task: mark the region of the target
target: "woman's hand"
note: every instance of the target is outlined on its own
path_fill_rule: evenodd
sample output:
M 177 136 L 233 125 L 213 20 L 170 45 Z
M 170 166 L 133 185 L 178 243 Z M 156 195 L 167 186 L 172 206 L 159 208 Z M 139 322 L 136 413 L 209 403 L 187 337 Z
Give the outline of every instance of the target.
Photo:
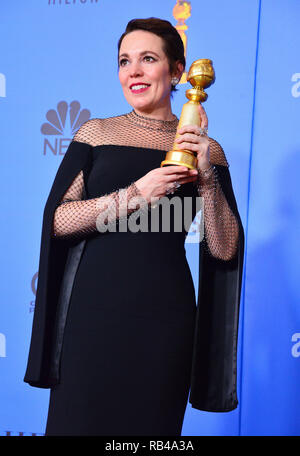
M 208 169 L 211 165 L 210 161 L 209 148 L 209 140 L 207 135 L 200 135 L 200 128 L 195 125 L 188 125 L 181 128 L 178 132 L 181 135 L 175 140 L 179 148 L 195 152 L 197 153 L 197 168 L 201 170 Z M 205 111 L 201 104 L 199 106 L 200 121 L 200 125 L 201 129 L 207 129 L 208 125 L 208 119 Z
M 143 197 L 150 203 L 156 202 L 160 198 L 164 196 L 168 192 L 176 191 L 176 187 L 175 183 L 181 184 L 194 181 L 197 179 L 197 170 L 191 170 L 183 166 L 172 165 L 153 169 L 144 176 L 135 182 L 135 184 Z

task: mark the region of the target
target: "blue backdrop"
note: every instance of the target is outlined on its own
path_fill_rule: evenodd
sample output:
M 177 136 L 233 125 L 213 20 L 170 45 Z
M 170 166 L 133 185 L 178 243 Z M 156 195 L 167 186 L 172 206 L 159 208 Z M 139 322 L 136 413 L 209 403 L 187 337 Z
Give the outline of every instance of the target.
M 296 0 L 213 0 L 206 2 L 191 0 L 192 15 L 187 21 L 187 68 L 197 58 L 212 58 L 216 74 L 216 82 L 208 91 L 209 97 L 205 105 L 209 120 L 209 134 L 221 143 L 229 161 L 233 184 L 246 235 L 245 265 L 240 319 L 238 388 L 240 405 L 233 412 L 221 414 L 202 412 L 187 406 L 182 435 L 300 435 L 299 400 L 300 345 L 299 277 L 299 211 L 297 158 L 300 148 L 299 122 L 300 106 L 299 26 L 300 2 Z M 35 296 L 43 208 L 55 174 L 76 125 L 90 117 L 107 117 L 132 110 L 123 97 L 117 74 L 117 41 L 129 20 L 136 17 L 158 16 L 177 24 L 171 12 L 177 0 L 141 2 L 134 0 L 17 0 L 0 4 L 0 135 L 2 170 L 1 187 L 1 243 L 2 261 L 0 339 L 0 435 L 43 434 L 47 412 L 49 391 L 33 388 L 23 383 L 30 338 Z M 187 244 L 186 249 L 196 288 L 198 271 L 198 245 Z M 184 102 L 186 85 L 182 85 L 173 99 L 173 111 L 179 116 Z

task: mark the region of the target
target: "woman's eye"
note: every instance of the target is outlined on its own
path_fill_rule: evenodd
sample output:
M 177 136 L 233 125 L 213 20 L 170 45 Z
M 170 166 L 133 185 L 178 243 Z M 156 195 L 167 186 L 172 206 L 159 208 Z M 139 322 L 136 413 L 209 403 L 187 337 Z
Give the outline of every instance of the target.
M 119 63 L 120 66 L 125 66 L 127 64 L 128 60 L 126 59 L 121 59 Z
M 123 67 L 129 64 L 129 60 L 126 58 L 122 58 L 119 62 L 119 66 L 122 67 Z M 153 57 L 149 55 L 147 57 L 147 55 L 143 57 L 143 60 L 147 62 L 153 62 L 157 60 Z
M 155 61 L 155 59 L 151 56 L 146 56 L 143 58 L 147 61 Z

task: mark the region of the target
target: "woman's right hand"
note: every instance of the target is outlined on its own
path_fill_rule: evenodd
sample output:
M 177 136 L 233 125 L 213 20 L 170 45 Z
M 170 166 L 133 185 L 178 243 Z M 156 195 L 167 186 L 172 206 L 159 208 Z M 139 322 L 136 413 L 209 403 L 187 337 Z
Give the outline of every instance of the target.
M 135 182 L 135 184 L 143 197 L 150 203 L 156 202 L 157 200 L 166 195 L 167 190 L 175 189 L 175 182 L 182 184 L 195 181 L 198 173 L 197 170 L 191 170 L 186 167 L 177 165 L 171 165 L 169 166 L 161 167 L 153 169 L 144 176 Z

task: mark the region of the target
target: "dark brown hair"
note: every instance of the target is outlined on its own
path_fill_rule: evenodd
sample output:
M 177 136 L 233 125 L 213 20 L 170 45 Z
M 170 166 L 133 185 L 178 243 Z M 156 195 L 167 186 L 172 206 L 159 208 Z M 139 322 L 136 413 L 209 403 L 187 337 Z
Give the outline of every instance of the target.
M 168 21 L 152 17 L 147 19 L 134 19 L 128 22 L 125 32 L 121 36 L 118 42 L 118 57 L 123 38 L 128 34 L 134 31 L 139 30 L 150 32 L 162 38 L 163 42 L 163 49 L 167 57 L 169 64 L 170 74 L 175 70 L 176 61 L 182 63 L 184 68 L 186 63 L 184 52 L 184 46 L 180 35 L 174 26 Z M 177 90 L 173 85 L 171 91 L 175 91 Z

